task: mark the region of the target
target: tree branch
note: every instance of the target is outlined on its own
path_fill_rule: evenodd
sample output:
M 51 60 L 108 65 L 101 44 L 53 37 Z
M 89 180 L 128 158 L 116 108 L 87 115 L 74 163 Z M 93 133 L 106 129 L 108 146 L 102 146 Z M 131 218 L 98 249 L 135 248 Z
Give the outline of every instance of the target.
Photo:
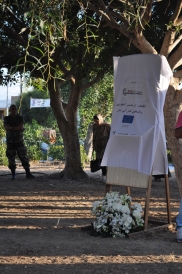
M 27 41 L 24 40 L 22 36 L 14 31 L 13 30 L 13 29 L 8 27 L 8 26 L 5 25 L 4 27 L 5 33 L 6 31 L 8 35 L 18 41 L 19 41 L 20 44 L 26 48 L 27 44 Z
M 112 27 L 118 29 L 121 33 L 127 37 L 130 35 L 128 35 L 128 31 L 126 31 L 124 27 L 118 24 L 117 22 L 110 13 L 111 12 L 106 11 L 104 12 L 98 8 L 93 5 L 89 3 L 88 2 L 88 7 L 92 10 L 96 12 L 98 15 L 102 16 L 103 20 L 104 18 L 105 20 L 111 28 Z M 126 20 L 125 23 L 126 25 Z M 127 25 L 128 27 L 128 24 Z
M 174 68 L 175 69 L 182 65 L 182 57 L 177 63 Z
M 182 24 L 182 15 L 176 22 L 176 26 L 178 26 Z
M 164 38 L 162 46 L 160 52 L 160 54 L 166 56 L 164 57 L 168 57 L 169 53 L 171 52 L 171 48 L 172 48 L 175 37 L 176 32 L 171 29 L 167 31 Z
M 132 40 L 131 41 L 142 53 L 155 54 L 157 54 L 158 53 L 154 47 L 147 41 L 143 34 L 144 33 L 140 33 L 140 35 L 136 34 L 135 33 L 135 38 Z
M 180 44 L 180 46 L 178 48 L 168 59 L 169 64 L 172 70 L 180 66 L 182 61 L 182 44 Z
M 161 54 L 167 57 L 174 47 L 172 49 L 172 45 L 174 41 L 176 33 L 176 30 L 175 30 L 171 28 L 166 32 L 163 42 L 160 52 L 160 54 Z M 181 0 L 178 0 L 176 5 L 175 10 L 169 21 L 172 22 L 173 22 L 174 26 L 177 26 L 178 24 L 178 20 L 180 21 L 181 21 L 181 17 L 180 20 L 178 18 L 178 17 L 180 13 L 182 8 L 182 4 Z
M 140 33 L 142 31 L 142 27 L 144 28 L 146 24 L 150 21 L 152 14 L 152 6 L 153 0 L 151 0 L 148 4 L 147 2 L 147 6 L 145 10 L 143 10 L 143 13 L 141 15 L 142 21 L 141 19 L 142 25 L 143 26 L 139 25 L 138 28 L 138 32 Z
M 27 47 L 27 41 L 24 40 L 22 36 L 11 29 L 9 27 L 5 26 L 4 25 L 4 29 L 7 34 L 14 39 L 19 42 L 19 44 L 25 48 Z M 32 55 L 36 56 L 35 52 L 34 51 L 31 47 L 29 47 L 29 51 L 31 54 Z
M 176 5 L 175 10 L 171 17 L 170 21 L 174 22 L 174 24 L 177 24 L 177 21 L 179 16 L 181 12 L 182 6 L 182 1 L 180 0 L 178 0 Z
M 97 74 L 96 77 L 89 82 L 88 82 L 82 86 L 81 91 L 83 91 L 88 88 L 90 87 L 102 79 L 104 76 L 106 69 L 102 71 Z
M 180 70 L 175 72 L 174 71 L 173 76 L 175 78 L 181 78 L 182 81 L 182 70 Z
M 97 14 L 101 15 L 104 20 L 106 21 L 109 26 L 116 29 L 130 40 L 142 53 L 146 53 L 157 54 L 157 52 L 153 46 L 145 39 L 142 32 L 139 33 L 141 34 L 136 33 L 134 30 L 130 30 L 123 25 L 119 24 L 113 17 L 111 13 L 107 9 L 102 0 L 100 0 L 97 4 L 98 7 L 98 3 L 101 4 L 100 9 L 102 6 L 103 10 L 103 11 L 95 6 L 89 3 L 88 2 L 88 7 L 92 10 L 96 12 Z
M 173 49 L 179 44 L 182 39 L 182 34 L 174 41 L 173 39 L 174 42 L 170 45 L 168 51 L 170 52 L 168 53 L 172 52 Z M 175 37 L 175 32 L 174 35 Z

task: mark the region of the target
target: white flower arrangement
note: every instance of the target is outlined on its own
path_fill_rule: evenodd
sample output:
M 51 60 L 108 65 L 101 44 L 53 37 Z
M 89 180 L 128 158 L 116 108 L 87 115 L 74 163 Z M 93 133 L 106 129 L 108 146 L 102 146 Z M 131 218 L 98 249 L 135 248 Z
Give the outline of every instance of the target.
M 128 194 L 123 195 L 119 195 L 119 192 L 111 192 L 106 194 L 105 198 L 101 201 L 95 201 L 93 204 L 92 213 L 96 218 L 92 225 L 94 230 L 97 234 L 101 234 L 105 236 L 113 236 L 113 237 L 117 236 L 122 237 L 127 236 L 131 232 L 137 231 L 143 229 L 144 221 L 142 217 L 143 215 L 143 211 L 141 206 L 138 202 L 131 205 L 132 199 Z

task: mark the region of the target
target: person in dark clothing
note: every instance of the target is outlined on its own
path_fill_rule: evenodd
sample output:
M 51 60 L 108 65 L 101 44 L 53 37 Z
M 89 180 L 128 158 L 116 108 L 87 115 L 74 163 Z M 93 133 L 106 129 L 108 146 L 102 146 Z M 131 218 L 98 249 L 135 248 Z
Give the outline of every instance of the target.
M 97 152 L 96 153 L 96 158 L 99 159 L 100 163 L 101 163 L 105 150 L 107 143 L 109 139 L 110 131 L 110 124 L 106 123 L 103 122 L 103 119 L 101 115 L 99 114 L 95 114 L 94 116 L 93 135 L 93 151 Z M 105 166 L 101 166 L 102 174 L 102 179 L 105 183 L 106 179 L 106 173 L 107 171 Z
M 165 178 L 165 175 L 163 174 L 159 175 L 153 175 L 155 181 L 161 181 L 162 178 Z M 171 173 L 168 167 L 168 178 L 172 177 Z
M 29 160 L 27 156 L 27 150 L 24 144 L 23 138 L 24 124 L 23 117 L 18 114 L 17 113 L 17 109 L 15 105 L 11 105 L 9 110 L 10 114 L 9 115 L 4 117 L 4 127 L 6 131 L 6 141 L 7 145 L 6 154 L 9 163 L 8 166 L 11 171 L 12 175 L 12 179 L 16 179 L 15 175 L 16 165 L 15 160 L 16 154 L 17 154 L 26 172 L 26 178 L 34 178 L 34 176 L 30 173 L 30 169 Z

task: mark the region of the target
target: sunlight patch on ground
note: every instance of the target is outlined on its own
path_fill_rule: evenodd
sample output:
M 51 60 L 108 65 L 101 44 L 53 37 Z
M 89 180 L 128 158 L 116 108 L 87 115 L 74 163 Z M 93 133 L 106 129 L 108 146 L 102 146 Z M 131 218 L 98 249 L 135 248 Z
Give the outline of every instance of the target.
M 0 218 L 9 219 L 13 218 L 16 219 L 28 218 L 41 219 L 68 219 L 93 218 L 93 215 L 91 214 L 92 204 L 95 201 L 93 197 L 90 197 L 86 195 L 82 196 L 70 195 L 71 196 L 64 195 L 60 196 L 44 195 L 40 196 L 40 194 L 34 193 L 34 195 L 29 196 L 28 193 L 21 193 L 21 196 L 16 194 L 15 196 L 11 195 L 4 196 L 0 196 L 0 201 L 1 205 L 0 212 Z M 162 217 L 166 217 L 166 212 L 167 208 L 165 198 L 156 198 L 151 198 L 149 209 L 149 214 L 153 216 L 157 214 L 156 213 Z M 144 200 L 138 197 L 137 201 L 140 202 L 144 210 Z M 174 209 L 179 209 L 171 201 L 171 205 Z M 155 203 L 155 208 L 153 207 Z
M 99 264 L 103 263 L 108 264 L 128 264 L 145 263 L 143 264 L 149 263 L 147 264 L 154 263 L 177 262 L 181 263 L 182 259 L 182 256 L 172 254 L 170 255 L 162 255 L 156 256 L 152 255 L 144 256 L 119 256 L 121 255 L 113 256 L 100 256 L 88 255 L 74 256 L 30 256 L 32 257 L 26 256 L 0 256 L 0 263 L 8 265 L 9 264 L 19 265 L 26 264 L 24 265 L 39 264 L 60 264 L 58 265 L 65 264 L 81 264 L 85 263 L 90 264 Z

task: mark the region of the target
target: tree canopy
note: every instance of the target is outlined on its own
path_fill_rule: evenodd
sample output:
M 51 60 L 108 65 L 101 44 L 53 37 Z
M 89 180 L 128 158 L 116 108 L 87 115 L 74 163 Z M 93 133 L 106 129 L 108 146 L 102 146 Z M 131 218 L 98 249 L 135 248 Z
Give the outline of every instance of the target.
M 118 30 L 118 32 L 123 34 L 141 53 L 154 54 L 160 54 L 166 57 L 173 73 L 173 78 L 171 79 L 169 88 L 167 93 L 164 110 L 166 130 L 166 137 L 172 153 L 173 160 L 175 167 L 175 171 L 179 187 L 180 193 L 182 196 L 182 168 L 181 164 L 182 152 L 182 147 L 180 143 L 174 136 L 174 130 L 177 117 L 182 108 L 182 90 L 178 88 L 182 80 L 182 0 L 167 1 L 147 0 L 140 0 L 132 1 L 124 0 L 120 1 L 94 0 L 86 1 L 82 0 L 85 12 L 90 9 L 100 16 L 100 22 L 107 28 L 113 28 Z
M 3 1 L 1 8 L 1 46 L 0 61 L 1 67 L 7 67 L 10 73 L 17 70 L 23 73 L 27 72 L 33 77 L 42 79 L 48 88 L 51 102 L 51 106 L 64 142 L 65 152 L 65 169 L 62 175 L 69 178 L 75 178 L 81 176 L 85 176 L 81 167 L 77 121 L 77 113 L 82 92 L 103 78 L 104 74 L 112 69 L 112 60 L 114 55 L 122 55 L 133 51 L 133 47 L 128 47 L 128 41 L 121 36 L 116 30 L 103 28 L 98 25 L 100 16 L 97 15 L 90 9 L 85 16 L 85 11 L 78 1 L 53 1 L 49 0 L 45 1 L 16 1 Z M 64 97 L 62 93 L 65 82 L 67 88 L 68 96 Z
M 29 72 L 32 77 L 42 78 L 48 87 L 52 108 L 62 135 L 65 148 L 65 169 L 62 176 L 73 178 L 83 174 L 81 167 L 77 126 L 77 112 L 82 92 L 96 83 L 112 68 L 112 56 L 121 56 L 136 53 L 162 54 L 167 58 L 174 75 L 166 99 L 165 112 L 167 136 L 170 147 L 174 156 L 179 147 L 176 140 L 172 137 L 176 118 L 179 112 L 182 99 L 181 92 L 177 92 L 182 76 L 182 45 L 181 41 L 182 35 L 181 31 L 182 21 L 182 0 L 165 1 L 143 0 L 129 1 L 87 0 L 73 1 L 69 0 L 60 2 L 56 0 L 32 1 L 34 0 L 12 1 L 4 0 L 0 3 L 1 7 L 0 14 L 1 30 L 0 61 L 1 67 L 7 67 L 9 71 L 18 70 L 23 73 Z M 62 85 L 68 82 L 68 96 L 66 101 L 60 99 Z M 176 168 L 182 154 L 182 150 L 175 162 Z M 76 159 L 73 164 L 73 153 Z

